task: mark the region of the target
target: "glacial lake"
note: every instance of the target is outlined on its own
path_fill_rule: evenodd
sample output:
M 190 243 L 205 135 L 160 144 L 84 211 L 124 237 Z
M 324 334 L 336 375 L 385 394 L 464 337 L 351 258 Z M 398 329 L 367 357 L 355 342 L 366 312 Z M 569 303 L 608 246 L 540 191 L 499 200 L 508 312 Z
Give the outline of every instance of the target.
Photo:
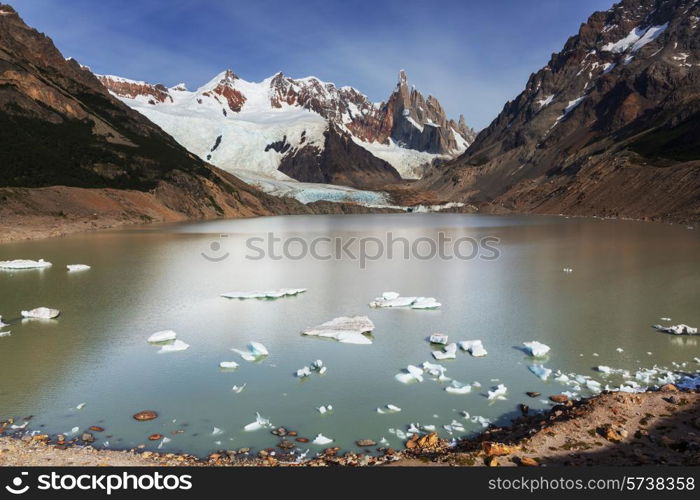
M 617 386 L 628 376 L 604 375 L 594 369 L 598 364 L 633 372 L 654 366 L 696 372 L 700 337 L 661 334 L 650 327 L 653 323 L 700 325 L 700 231 L 681 225 L 564 217 L 504 217 L 455 214 L 402 214 L 345 216 L 294 216 L 161 225 L 73 235 L 58 239 L 0 245 L 0 260 L 44 258 L 54 265 L 44 270 L 0 271 L 0 312 L 12 335 L 0 338 L 0 418 L 33 416 L 27 429 L 55 433 L 101 425 L 95 445 L 127 449 L 144 443 L 146 448 L 206 455 L 214 450 L 274 447 L 280 440 L 268 430 L 243 431 L 258 412 L 275 426 L 282 426 L 312 440 L 320 432 L 344 450 L 358 450 L 356 439 L 386 440 L 395 448 L 403 447 L 396 430 L 406 432 L 410 423 L 435 426 L 443 438 L 451 435 L 443 426 L 458 420 L 464 428 L 451 437 L 478 432 L 483 426 L 463 417 L 462 411 L 504 424 L 516 415 L 519 402 L 536 409 L 548 407 L 545 396 L 573 390 L 569 385 L 535 376 L 528 367 L 535 364 Z M 395 238 L 448 237 L 498 238 L 498 259 L 404 259 L 401 251 L 367 262 L 364 270 L 353 258 L 249 259 L 248 238 L 337 238 L 384 237 L 389 230 Z M 371 345 L 357 345 L 300 335 L 301 330 L 341 316 L 367 315 L 375 324 Z M 444 390 L 449 384 L 426 377 L 422 383 L 404 384 L 394 378 L 402 369 L 428 361 L 446 366 L 446 376 L 473 387 L 469 394 L 452 394 Z M 459 350 L 454 360 L 434 361 L 428 335 L 443 332 L 452 341 L 481 339 L 488 355 L 479 359 Z M 367 304 L 386 291 L 436 298 L 443 306 L 437 310 L 373 309 Z M 233 300 L 220 297 L 223 292 L 305 287 L 306 293 L 274 300 Z M 190 349 L 165 354 L 145 340 L 155 331 L 173 329 Z M 271 354 L 257 363 L 246 362 L 230 349 L 243 349 L 250 340 L 263 343 Z M 21 320 L 20 311 L 40 306 L 61 309 L 57 320 Z M 552 347 L 546 359 L 536 361 L 518 348 L 533 339 Z M 294 372 L 320 358 L 328 371 L 299 379 Z M 506 399 L 488 400 L 486 392 L 501 383 L 507 387 Z M 160 418 L 137 423 L 131 416 L 141 410 L 156 410 Z M 89 271 L 67 273 L 66 264 L 89 264 Z M 220 370 L 220 361 L 237 361 L 236 370 Z M 403 409 L 396 413 L 377 413 L 388 403 Z M 300 450 L 321 451 L 325 446 L 298 443 Z M 171 442 L 147 440 L 154 433 L 164 434 Z M 322 415 L 316 408 L 329 403 L 334 409 Z M 540 391 L 542 398 L 527 398 L 525 391 Z M 238 394 L 231 387 L 245 384 Z

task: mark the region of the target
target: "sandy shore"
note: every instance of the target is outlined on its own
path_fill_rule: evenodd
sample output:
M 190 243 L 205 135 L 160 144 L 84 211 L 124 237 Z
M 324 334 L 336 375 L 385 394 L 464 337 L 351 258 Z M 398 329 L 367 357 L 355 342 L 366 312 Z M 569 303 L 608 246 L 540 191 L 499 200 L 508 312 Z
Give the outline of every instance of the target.
M 407 442 L 404 450 L 382 449 L 373 455 L 350 452 L 340 455 L 338 448 L 329 448 L 300 464 L 284 451 L 285 438 L 280 438 L 280 447 L 261 450 L 256 455 L 244 450 L 215 452 L 205 459 L 185 454 L 162 454 L 136 449 L 122 451 L 97 449 L 81 444 L 60 444 L 56 437 L 46 435 L 0 436 L 0 466 L 256 466 L 321 466 L 336 465 L 363 466 L 380 465 L 403 466 L 486 466 L 629 465 L 700 465 L 700 392 L 678 391 L 674 386 L 666 386 L 662 391 L 639 393 L 608 393 L 579 401 L 566 401 L 545 412 L 532 413 L 521 407 L 524 414 L 507 427 L 492 427 L 475 437 L 464 440 L 452 447 L 435 435 L 415 436 Z

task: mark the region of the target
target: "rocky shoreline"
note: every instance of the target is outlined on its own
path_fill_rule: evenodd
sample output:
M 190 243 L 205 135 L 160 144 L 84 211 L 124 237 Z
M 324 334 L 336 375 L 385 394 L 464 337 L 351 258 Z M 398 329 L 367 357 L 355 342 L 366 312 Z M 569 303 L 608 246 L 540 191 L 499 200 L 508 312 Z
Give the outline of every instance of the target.
M 11 422 L 0 423 L 0 466 L 270 466 L 490 466 L 683 465 L 700 465 L 700 390 L 691 391 L 668 384 L 658 390 L 639 393 L 607 392 L 590 398 L 573 401 L 562 395 L 553 395 L 549 398 L 557 404 L 545 412 L 531 413 L 526 403 L 518 405 L 522 415 L 509 426 L 491 426 L 480 434 L 454 443 L 441 439 L 434 433 L 412 436 L 405 444 L 405 450 L 380 447 L 370 440 L 361 440 L 356 444 L 367 449 L 362 453 L 348 452 L 340 454 L 340 448 L 327 448 L 310 458 L 301 459 L 288 451 L 296 447 L 296 433 L 282 429 L 272 431 L 281 439 L 276 448 L 268 448 L 255 453 L 247 448 L 217 451 L 204 458 L 188 454 L 158 453 L 137 448 L 127 450 L 97 449 L 89 445 L 93 432 L 105 431 L 94 426 L 78 438 L 68 441 L 62 435 L 19 433 L 5 434 Z

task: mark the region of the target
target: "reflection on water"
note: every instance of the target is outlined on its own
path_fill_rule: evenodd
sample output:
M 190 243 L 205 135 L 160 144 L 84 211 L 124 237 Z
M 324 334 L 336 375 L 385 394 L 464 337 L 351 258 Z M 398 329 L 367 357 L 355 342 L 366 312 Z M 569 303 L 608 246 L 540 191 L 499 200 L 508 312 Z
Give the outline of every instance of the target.
M 514 413 L 526 390 L 554 394 L 568 389 L 551 380 L 541 381 L 527 369 L 532 362 L 518 347 L 523 341 L 538 340 L 552 347 L 546 367 L 593 376 L 606 383 L 592 368 L 600 364 L 629 370 L 684 361 L 695 371 L 694 357 L 699 356 L 697 339 L 656 333 L 648 326 L 665 317 L 694 326 L 699 325 L 700 241 L 697 232 L 677 226 L 632 222 L 540 217 L 497 217 L 454 214 L 283 217 L 154 226 L 0 246 L 0 259 L 43 258 L 55 263 L 51 269 L 0 273 L 0 312 L 13 334 L 0 340 L 0 417 L 35 415 L 30 427 L 59 433 L 96 424 L 105 427 L 112 447 L 157 446 L 146 437 L 157 432 L 173 438 L 162 448 L 203 454 L 215 449 L 272 446 L 278 441 L 266 429 L 247 433 L 242 428 L 255 420 L 255 412 L 310 439 L 322 432 L 339 446 L 354 448 L 354 440 L 387 438 L 394 447 L 401 443 L 388 429 L 405 430 L 412 421 L 441 428 L 466 412 L 496 420 Z M 246 238 L 274 233 L 279 237 L 383 237 L 387 231 L 410 240 L 443 232 L 453 237 L 499 237 L 500 259 L 492 261 L 378 259 L 362 270 L 354 260 L 247 260 Z M 405 366 L 433 360 L 426 339 L 433 332 L 447 333 L 451 341 L 482 339 L 489 356 L 477 359 L 459 351 L 456 359 L 442 362 L 450 377 L 462 383 L 482 383 L 467 395 L 450 394 L 435 380 L 405 386 L 393 378 Z M 368 315 L 376 325 L 372 345 L 352 345 L 299 335 L 300 330 L 343 315 Z M 374 310 L 366 304 L 387 289 L 409 296 L 434 296 L 444 305 L 439 310 Z M 218 296 L 224 291 L 306 287 L 307 293 L 275 300 L 227 300 Z M 192 347 L 182 352 L 161 354 L 145 341 L 153 332 L 171 328 Z M 62 310 L 59 320 L 43 322 L 19 320 L 19 311 L 42 305 Z M 231 348 L 243 349 L 251 339 L 264 343 L 271 355 L 257 363 L 244 362 Z M 320 358 L 329 371 L 300 380 L 294 372 Z M 488 401 L 484 394 L 499 382 L 509 387 L 507 400 Z M 158 410 L 159 419 L 136 423 L 130 415 L 145 409 Z M 91 264 L 89 272 L 66 273 L 65 264 Z M 379 414 L 376 409 L 390 403 L 402 408 L 402 412 Z M 220 370 L 220 361 L 238 361 L 237 370 Z M 210 256 L 231 254 L 219 262 L 201 257 L 203 252 Z M 466 432 L 477 432 L 479 424 L 465 422 Z M 334 411 L 321 414 L 316 408 L 330 403 Z M 545 405 L 528 399 L 531 408 Z M 231 389 L 246 384 L 240 394 Z

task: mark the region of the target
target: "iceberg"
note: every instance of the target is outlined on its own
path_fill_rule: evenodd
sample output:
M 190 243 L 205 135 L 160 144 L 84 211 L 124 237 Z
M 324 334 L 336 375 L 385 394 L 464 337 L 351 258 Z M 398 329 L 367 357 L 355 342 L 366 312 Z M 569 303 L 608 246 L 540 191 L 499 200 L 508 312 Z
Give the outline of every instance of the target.
M 462 350 L 467 351 L 474 357 L 482 357 L 487 355 L 487 352 L 484 347 L 481 340 L 468 340 L 459 342 L 459 345 Z
M 310 367 L 306 366 L 302 368 L 297 370 L 295 374 L 297 378 L 303 378 L 311 376 L 311 372 Z
M 222 369 L 234 369 L 239 367 L 239 364 L 233 361 L 223 361 L 219 363 L 219 367 Z
M 247 347 L 247 351 L 243 351 L 238 349 L 233 348 L 232 350 L 240 355 L 243 360 L 251 362 L 257 361 L 269 355 L 269 352 L 266 347 L 262 344 L 254 341 L 249 343 Z
M 424 373 L 422 369 L 413 365 L 408 365 L 406 369 L 395 376 L 398 381 L 406 384 L 416 382 L 424 382 L 423 373 Z
M 44 261 L 44 259 L 39 259 L 38 261 L 26 259 L 15 259 L 17 260 L 5 261 L 0 261 L 0 269 L 6 269 L 10 270 L 19 269 L 39 269 L 46 268 L 52 266 L 51 262 Z
M 248 432 L 256 431 L 262 429 L 266 427 L 272 427 L 271 423 L 270 423 L 269 419 L 264 418 L 258 413 L 256 413 L 256 419 L 255 421 L 244 426 L 244 430 Z
M 694 335 L 698 333 L 698 329 L 684 324 L 672 325 L 674 326 L 665 327 L 661 325 L 653 325 L 653 328 L 661 332 L 673 334 L 678 335 Z
M 76 406 L 76 410 L 82 410 L 86 405 L 86 403 L 84 402 L 82 403 L 81 403 Z
M 68 271 L 71 272 L 83 271 L 91 269 L 91 266 L 83 264 L 71 264 L 73 265 L 68 265 L 66 266 Z
M 40 307 L 27 311 L 21 311 L 22 318 L 39 319 L 54 319 L 60 315 L 60 311 L 56 309 L 53 309 L 45 307 Z
M 232 391 L 238 394 L 240 394 L 245 388 L 247 384 L 240 385 L 242 386 L 235 385 L 232 387 Z
M 429 342 L 432 343 L 446 345 L 448 342 L 448 336 L 443 334 L 437 333 L 433 333 L 429 338 Z
M 448 380 L 444 373 L 448 370 L 444 366 L 426 361 L 421 366 L 425 373 L 426 373 L 433 377 L 437 377 L 440 381 L 444 381 Z
M 500 384 L 493 389 L 494 390 L 489 390 L 487 396 L 489 400 L 502 399 L 506 399 L 505 395 L 507 391 L 507 387 L 503 384 Z
M 535 357 L 542 357 L 546 355 L 550 351 L 550 347 L 537 341 L 532 341 L 528 342 L 522 342 L 530 356 Z
M 402 297 L 396 292 L 384 292 L 381 297 L 376 298 L 369 303 L 369 306 L 373 308 L 392 308 L 409 307 L 413 309 L 433 309 L 441 307 L 441 304 L 432 297 Z
M 551 374 L 553 370 L 547 368 L 540 364 L 529 365 L 528 369 L 539 378 L 545 382 Z
M 215 436 L 220 435 L 224 433 L 224 431 L 219 428 L 218 428 L 214 426 L 213 429 L 212 434 L 210 435 Z
M 314 439 L 311 443 L 318 445 L 325 445 L 330 444 L 334 440 L 324 436 L 320 432 Z
M 461 384 L 454 380 L 450 386 L 445 387 L 445 391 L 452 394 L 467 394 L 471 392 L 472 387 L 468 384 Z
M 0 331 L 0 338 L 5 337 L 11 336 L 11 331 Z
M 457 350 L 457 343 L 451 343 L 444 346 L 443 351 L 432 351 L 432 355 L 436 360 L 455 359 Z
M 176 332 L 169 330 L 162 330 L 164 331 L 159 331 L 151 335 L 146 341 L 150 343 L 155 343 L 166 342 L 176 340 L 177 336 Z
M 167 437 L 163 437 L 157 448 L 158 449 L 162 449 L 164 445 L 172 441 L 173 440 Z
M 275 299 L 287 296 L 294 296 L 307 291 L 307 288 L 280 288 L 282 289 L 263 291 L 235 291 L 223 293 L 222 292 L 221 297 L 232 299 Z
M 333 410 L 333 406 L 329 404 L 327 405 L 323 405 L 317 408 L 317 410 L 319 413 L 324 414 Z
M 389 411 L 395 412 L 399 412 L 403 410 L 399 407 L 395 405 L 391 404 L 387 404 L 386 407 Z
M 366 316 L 360 316 L 348 317 L 342 316 L 302 331 L 302 335 L 310 336 L 314 336 L 334 339 L 342 343 L 361 344 L 371 344 L 373 341 L 364 335 L 373 331 L 375 326 L 371 320 Z
M 320 370 L 323 366 L 323 361 L 319 359 L 320 360 L 317 360 L 312 363 L 312 367 L 317 370 Z
M 186 343 L 181 340 L 175 340 L 172 344 L 168 344 L 162 345 L 160 350 L 157 352 L 163 353 L 183 351 L 191 347 Z

